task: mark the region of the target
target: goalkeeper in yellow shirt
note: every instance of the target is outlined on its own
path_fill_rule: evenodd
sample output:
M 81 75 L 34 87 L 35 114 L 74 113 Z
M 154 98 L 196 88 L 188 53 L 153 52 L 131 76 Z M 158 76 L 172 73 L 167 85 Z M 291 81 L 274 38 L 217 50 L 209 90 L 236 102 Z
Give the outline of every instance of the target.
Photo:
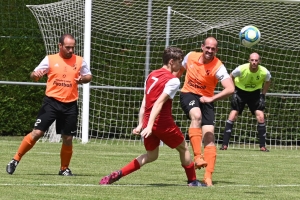
M 265 146 L 266 129 L 264 113 L 265 105 L 265 95 L 269 88 L 270 84 L 271 75 L 269 71 L 264 67 L 260 65 L 261 59 L 259 53 L 251 53 L 249 59 L 249 63 L 241 65 L 234 69 L 230 75 L 234 82 L 235 86 L 235 91 L 231 99 L 231 111 L 227 120 L 224 132 L 222 148 L 221 146 L 220 150 L 227 150 L 233 127 L 234 123 L 237 119 L 239 114 L 243 114 L 242 113 L 246 104 L 247 104 L 252 114 L 255 115 L 258 123 L 257 128 L 260 144 L 260 151 L 269 152 L 269 151 Z

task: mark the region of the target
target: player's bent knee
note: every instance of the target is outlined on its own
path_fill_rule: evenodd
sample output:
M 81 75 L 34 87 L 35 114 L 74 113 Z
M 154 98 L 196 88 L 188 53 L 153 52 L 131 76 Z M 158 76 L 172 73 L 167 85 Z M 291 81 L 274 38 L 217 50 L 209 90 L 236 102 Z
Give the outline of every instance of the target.
M 44 134 L 44 132 L 40 130 L 34 129 L 31 133 L 31 135 L 34 141 L 35 140 L 36 141 L 40 139 Z
M 195 107 L 196 108 L 191 109 L 189 114 L 190 118 L 192 121 L 201 122 L 202 117 L 200 109 Z
M 211 144 L 209 143 L 214 143 L 215 140 L 214 133 L 210 132 L 206 132 L 203 138 L 204 147 L 205 146 Z
M 183 141 L 181 144 L 176 147 L 176 150 L 179 152 L 183 152 L 188 151 L 188 146 L 186 142 L 187 141 Z
M 148 153 L 146 161 L 148 163 L 155 161 L 156 159 L 157 161 L 158 155 L 151 155 L 153 154 L 149 155 Z
M 147 163 L 152 162 L 156 160 L 157 160 L 159 152 L 158 148 L 157 148 L 152 151 L 147 151 L 146 157 L 146 161 Z

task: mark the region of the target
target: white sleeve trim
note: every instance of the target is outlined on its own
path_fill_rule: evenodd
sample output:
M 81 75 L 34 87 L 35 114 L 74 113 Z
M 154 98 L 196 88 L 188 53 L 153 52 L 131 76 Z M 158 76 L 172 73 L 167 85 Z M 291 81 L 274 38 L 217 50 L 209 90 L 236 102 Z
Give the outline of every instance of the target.
M 48 73 L 49 69 L 49 60 L 47 55 L 41 62 L 34 70 L 35 71 L 42 70 L 46 69 L 46 73 Z M 91 76 L 91 72 L 85 60 L 83 60 L 81 69 L 80 71 L 81 75 L 85 76 L 86 75 L 90 74 Z
M 265 81 L 270 81 L 271 77 L 271 75 L 269 71 L 267 69 L 267 73 L 266 76 Z
M 82 65 L 80 70 L 80 74 L 84 76 L 89 74 L 92 75 L 92 73 L 89 67 L 85 61 L 86 60 L 82 60 Z
M 241 71 L 240 71 L 239 67 L 236 67 L 231 73 L 233 77 L 239 77 L 241 75 Z
M 187 63 L 188 57 L 191 52 L 189 52 L 184 58 L 182 62 L 182 66 L 186 69 L 186 65 Z
M 83 60 L 82 65 L 80 72 L 80 74 L 84 76 L 89 74 L 90 76 L 92 74 L 89 67 L 88 66 L 85 60 Z
M 230 78 L 229 74 L 228 74 L 227 70 L 224 65 L 221 65 L 217 72 L 216 73 L 216 78 L 220 81 L 222 81 L 228 78 Z
M 171 100 L 172 99 L 173 99 L 180 86 L 180 82 L 178 78 L 173 78 L 171 79 L 167 82 L 163 91 L 165 93 L 169 95 Z
M 34 70 L 35 71 L 42 70 L 46 69 L 46 73 L 48 73 L 49 69 L 49 61 L 48 56 L 45 56 L 45 57 L 40 63 Z

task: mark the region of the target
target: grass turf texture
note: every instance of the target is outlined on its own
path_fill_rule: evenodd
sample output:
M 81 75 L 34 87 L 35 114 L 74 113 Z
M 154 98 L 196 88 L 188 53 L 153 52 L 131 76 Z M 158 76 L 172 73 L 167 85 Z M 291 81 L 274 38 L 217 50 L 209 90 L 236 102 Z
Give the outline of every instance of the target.
M 121 179 L 113 185 L 103 186 L 98 185 L 100 178 L 115 170 L 119 169 L 144 151 L 144 146 L 110 145 L 91 143 L 83 145 L 75 142 L 73 156 L 70 167 L 76 177 L 66 177 L 58 176 L 60 161 L 60 151 L 61 143 L 47 143 L 38 142 L 23 158 L 13 175 L 7 174 L 5 168 L 17 149 L 22 138 L 0 137 L 0 146 L 1 150 L 0 161 L 2 168 L 0 172 L 0 199 L 26 199 L 30 200 L 41 199 L 78 199 L 82 200 L 91 199 L 126 199 L 130 200 L 141 199 L 146 200 L 161 199 L 165 200 L 211 199 L 300 199 L 300 181 L 299 177 L 300 171 L 300 153 L 296 150 L 272 150 L 267 153 L 257 150 L 244 150 L 230 149 L 226 151 L 218 151 L 217 161 L 213 181 L 215 186 L 208 188 L 187 187 L 184 171 L 180 164 L 177 151 L 164 146 L 160 148 L 160 155 L 157 161 L 146 165 L 140 170 Z M 203 170 L 197 170 L 197 175 L 200 181 L 203 177 Z

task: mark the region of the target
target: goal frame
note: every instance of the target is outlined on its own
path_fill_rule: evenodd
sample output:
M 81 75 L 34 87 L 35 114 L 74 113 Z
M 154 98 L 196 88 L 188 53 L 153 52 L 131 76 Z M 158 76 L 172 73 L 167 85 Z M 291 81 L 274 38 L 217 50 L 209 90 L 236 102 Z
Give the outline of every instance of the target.
M 81 132 L 76 137 L 82 141 L 80 142 L 84 144 L 89 142 L 91 133 L 93 129 L 92 124 L 90 124 L 93 119 L 90 118 L 90 112 L 94 112 L 90 108 L 90 98 L 92 99 L 93 90 L 90 94 L 90 89 L 97 89 L 128 90 L 142 90 L 142 87 L 137 88 L 129 87 L 125 87 L 106 86 L 100 84 L 96 85 L 85 84 L 80 87 L 82 98 L 79 100 L 83 102 L 79 104 L 81 106 L 78 118 L 82 119 L 80 125 L 77 129 Z M 91 31 L 92 17 L 91 19 L 93 7 L 92 0 L 84 0 L 86 1 L 81 1 L 81 10 L 85 12 L 80 15 L 85 17 L 83 27 L 84 31 L 79 32 L 84 34 L 83 54 L 79 54 L 84 56 L 84 58 L 90 67 L 90 60 L 93 58 L 91 54 L 91 39 L 92 29 Z M 144 69 L 145 73 L 144 74 L 146 78 L 150 70 L 150 56 L 151 24 L 151 18 L 153 21 L 153 26 L 155 26 L 155 22 L 152 17 L 151 10 L 153 0 L 149 0 L 143 4 L 145 4 L 144 9 L 148 9 L 147 16 L 143 13 L 143 16 L 147 17 L 147 22 L 143 22 L 143 26 L 147 24 L 147 33 L 143 30 L 143 42 L 145 39 L 146 43 L 143 49 L 143 52 L 146 52 L 145 62 L 143 59 Z M 166 30 L 165 35 L 165 40 L 161 40 L 161 47 L 163 46 L 165 41 L 165 46 L 169 46 L 169 39 L 172 40 L 169 36 L 171 25 L 171 14 L 172 10 L 170 6 L 164 5 L 161 13 L 165 13 L 162 15 L 167 15 L 167 20 L 164 19 L 159 21 L 167 24 L 167 28 L 161 31 L 162 35 Z M 247 0 L 250 2 L 274 2 L 299 3 L 300 0 L 261 0 L 263 1 L 255 0 Z M 266 95 L 275 96 L 298 96 L 294 94 L 273 93 L 269 93 Z M 153 37 L 155 37 L 155 33 L 153 33 Z M 218 94 L 218 91 L 214 92 Z M 155 13 L 155 10 L 152 12 Z M 70 3 L 73 4 L 73 2 Z M 173 15 L 172 18 L 173 21 Z
M 91 39 L 91 22 L 92 4 L 92 0 L 86 0 L 85 3 L 85 17 L 84 38 L 84 50 L 83 48 L 84 53 L 83 57 L 89 67 L 90 67 L 90 61 L 91 53 L 90 55 Z M 88 142 L 89 126 L 89 112 L 90 92 L 90 83 L 85 83 L 87 84 L 83 84 L 83 89 L 82 110 L 82 143 L 84 144 Z

